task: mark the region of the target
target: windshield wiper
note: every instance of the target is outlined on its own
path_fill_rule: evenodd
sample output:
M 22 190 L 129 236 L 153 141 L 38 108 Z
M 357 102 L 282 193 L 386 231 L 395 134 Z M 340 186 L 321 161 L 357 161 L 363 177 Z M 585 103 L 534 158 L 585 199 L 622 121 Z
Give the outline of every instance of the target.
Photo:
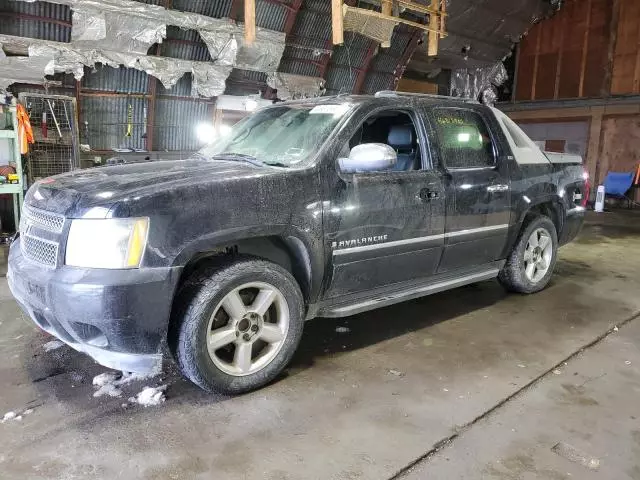
M 239 161 L 249 163 L 256 166 L 262 166 L 265 164 L 259 160 L 255 157 L 251 155 L 229 152 L 222 153 L 216 154 L 210 158 L 217 159 L 235 161 Z
M 288 168 L 288 165 L 283 163 L 279 162 L 262 161 L 251 155 L 231 152 L 226 152 L 215 155 L 211 158 L 236 161 L 242 161 L 258 166 L 272 166 L 277 167 Z
M 276 167 L 289 168 L 289 165 L 285 164 L 281 162 L 261 162 L 265 165 L 272 166 Z

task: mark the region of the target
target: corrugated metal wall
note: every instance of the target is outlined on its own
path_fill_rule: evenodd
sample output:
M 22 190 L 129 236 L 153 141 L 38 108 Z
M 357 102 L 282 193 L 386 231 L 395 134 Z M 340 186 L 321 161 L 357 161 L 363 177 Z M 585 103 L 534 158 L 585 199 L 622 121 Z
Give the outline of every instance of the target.
M 143 135 L 145 131 L 144 118 L 144 111 L 147 106 L 147 100 L 142 98 L 121 96 L 117 97 L 83 97 L 81 104 L 80 117 L 88 122 L 87 126 L 90 145 L 93 150 L 108 150 L 121 148 L 136 149 L 145 149 L 145 142 Z M 132 127 L 131 136 L 127 136 L 129 107 L 132 106 Z M 85 126 L 83 125 L 80 130 L 85 133 Z
M 189 149 L 198 148 L 194 130 L 203 117 L 211 122 L 212 99 L 187 100 L 192 94 L 192 78 L 186 74 L 172 89 L 166 89 L 157 81 L 141 71 L 97 65 L 95 69 L 87 68 L 78 89 L 74 78 L 68 75 L 55 76 L 63 84 L 54 93 L 77 97 L 80 105 L 81 141 L 98 150 L 117 148 Z M 405 29 L 397 28 L 390 49 L 380 49 L 377 55 L 371 58 L 372 40 L 346 31 L 344 45 L 333 48 L 331 44 L 331 4 L 326 0 L 303 0 L 298 12 L 292 0 L 282 0 L 282 4 L 269 0 L 256 0 L 257 26 L 277 31 L 288 31 L 288 44 L 278 70 L 301 75 L 326 77 L 327 93 L 352 93 L 357 84 L 367 92 L 390 88 L 394 81 L 393 72 L 405 50 L 408 39 Z M 0 0 L 0 33 L 63 42 L 70 42 L 72 13 L 69 7 L 53 3 Z M 152 54 L 196 61 L 212 61 L 208 49 L 196 31 L 168 26 L 166 41 L 149 49 Z M 242 7 L 232 13 L 232 0 L 172 0 L 173 9 L 219 18 L 235 16 L 235 20 L 242 21 Z M 234 69 L 228 79 L 225 93 L 236 95 L 256 94 L 268 90 L 265 73 Z M 152 86 L 156 89 L 155 123 L 148 137 L 152 137 L 153 145 L 148 145 L 148 139 L 142 138 L 145 131 L 144 111 L 151 113 Z M 126 136 L 128 104 L 133 106 L 134 126 L 131 138 Z M 13 88 L 15 92 L 31 90 L 42 92 L 42 88 L 18 85 Z M 135 0 L 150 5 L 164 5 L 164 0 Z M 88 129 L 84 129 L 84 121 L 88 122 Z
M 212 123 L 213 119 L 213 111 L 211 106 L 203 103 L 186 100 L 158 99 L 156 105 L 156 119 L 154 131 L 156 150 L 195 150 L 201 147 L 196 135 L 196 129 L 198 124 L 203 122 Z

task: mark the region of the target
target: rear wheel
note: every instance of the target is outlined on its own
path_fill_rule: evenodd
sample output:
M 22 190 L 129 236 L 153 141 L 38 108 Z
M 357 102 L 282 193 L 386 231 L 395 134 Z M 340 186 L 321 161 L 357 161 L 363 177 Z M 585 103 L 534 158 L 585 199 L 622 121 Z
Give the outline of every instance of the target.
M 176 298 L 170 335 L 170 346 L 182 373 L 193 382 L 205 390 L 236 394 L 259 388 L 275 378 L 287 365 L 296 349 L 301 338 L 303 326 L 303 299 L 297 283 L 287 271 L 272 263 L 252 258 L 246 258 L 220 265 L 211 265 L 193 274 L 181 288 Z
M 558 244 L 555 226 L 548 217 L 538 216 L 532 218 L 526 225 L 521 232 L 517 242 L 498 277 L 499 280 L 506 289 L 521 293 L 532 293 L 542 290 L 548 283 L 553 273 L 557 257 Z

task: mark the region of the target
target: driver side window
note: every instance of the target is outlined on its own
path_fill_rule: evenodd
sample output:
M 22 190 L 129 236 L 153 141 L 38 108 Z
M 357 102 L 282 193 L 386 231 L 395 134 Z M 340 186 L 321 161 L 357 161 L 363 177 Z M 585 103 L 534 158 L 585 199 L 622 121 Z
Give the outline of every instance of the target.
M 341 157 L 350 157 L 356 171 L 365 172 L 394 172 L 422 170 L 422 158 L 417 129 L 411 115 L 404 111 L 386 110 L 375 114 L 366 119 L 342 150 Z M 382 163 L 367 162 L 367 154 L 364 145 L 370 146 L 372 144 L 379 144 L 388 146 L 387 151 L 391 154 L 395 152 L 395 163 L 391 162 Z M 376 150 L 372 147 L 370 155 L 376 155 Z M 356 147 L 360 147 L 358 156 Z M 361 163 L 360 168 L 357 163 Z

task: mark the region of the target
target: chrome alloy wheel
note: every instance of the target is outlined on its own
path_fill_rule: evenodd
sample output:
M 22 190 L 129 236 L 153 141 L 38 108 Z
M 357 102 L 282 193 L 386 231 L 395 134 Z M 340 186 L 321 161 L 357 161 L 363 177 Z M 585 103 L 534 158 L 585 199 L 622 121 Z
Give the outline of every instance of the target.
M 549 233 L 545 228 L 537 228 L 531 235 L 528 240 L 524 255 L 524 268 L 527 279 L 533 283 L 536 283 L 543 279 L 549 269 L 553 255 L 553 242 Z
M 261 282 L 251 282 L 240 286 L 228 293 L 216 307 L 208 323 L 206 339 L 209 356 L 215 365 L 225 373 L 235 376 L 245 376 L 258 372 L 271 362 L 277 355 L 281 349 L 288 333 L 290 318 L 288 305 L 283 294 L 274 286 Z

